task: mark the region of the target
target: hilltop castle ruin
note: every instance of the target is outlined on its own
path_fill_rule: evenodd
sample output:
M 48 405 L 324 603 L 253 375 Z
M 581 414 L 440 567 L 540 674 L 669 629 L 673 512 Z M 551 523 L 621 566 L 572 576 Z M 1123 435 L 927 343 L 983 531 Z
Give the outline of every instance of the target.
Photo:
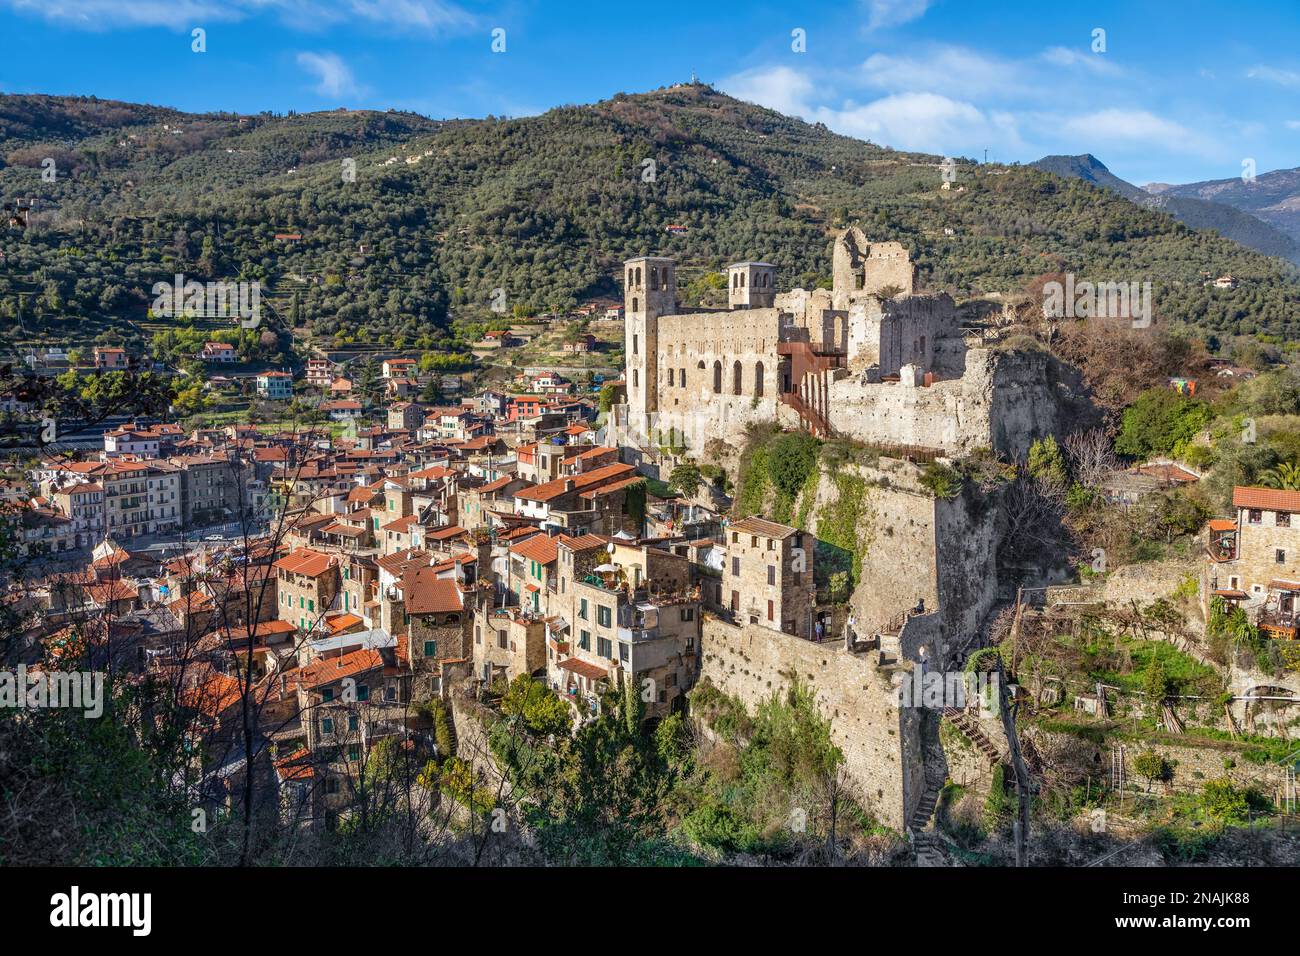
M 950 295 L 916 291 L 915 269 L 907 251 L 897 242 L 870 242 L 860 228 L 850 227 L 835 238 L 831 289 L 777 291 L 777 266 L 761 261 L 737 262 L 727 267 L 728 309 L 679 309 L 674 260 L 646 255 L 624 263 L 627 406 L 617 408 L 614 423 L 623 436 L 649 436 L 654 444 L 683 444 L 700 450 L 711 438 L 738 443 L 749 423 L 769 421 L 882 446 L 921 446 L 946 454 L 964 454 L 982 447 L 1018 456 L 1055 426 L 1055 400 L 1048 387 L 1045 356 L 1009 352 L 968 344 Z

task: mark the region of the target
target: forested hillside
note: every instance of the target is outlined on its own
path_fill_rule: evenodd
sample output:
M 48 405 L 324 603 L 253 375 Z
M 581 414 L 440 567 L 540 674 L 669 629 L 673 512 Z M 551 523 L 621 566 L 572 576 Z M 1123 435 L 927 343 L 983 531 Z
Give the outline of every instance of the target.
M 329 340 L 454 349 L 448 318 L 485 316 L 497 288 L 514 315 L 564 309 L 595 295 L 616 296 L 618 263 L 632 254 L 657 253 L 679 258 L 682 286 L 739 257 L 777 262 L 783 287 L 828 282 L 833 229 L 858 220 L 873 238 L 899 240 L 911 250 L 925 286 L 963 295 L 1023 290 L 1034 277 L 1060 270 L 1099 280 L 1152 282 L 1160 321 L 1191 323 L 1217 335 L 1261 334 L 1273 341 L 1296 337 L 1300 288 L 1293 268 L 1093 186 L 1033 169 L 959 162 L 953 188 L 941 191 L 940 157 L 901 153 L 839 135 L 696 85 L 627 96 L 523 119 L 438 122 L 410 114 L 348 111 L 290 116 L 188 115 L 156 107 L 44 96 L 0 96 L 0 199 L 37 199 L 25 228 L 10 226 L 0 245 L 0 327 L 9 340 L 144 338 L 169 322 L 147 316 L 151 286 L 181 271 L 189 279 L 260 279 L 275 322 Z M 1205 276 L 1226 273 L 1240 279 L 1236 290 L 1206 289 Z M 42 161 L 55 159 L 56 180 L 42 180 Z

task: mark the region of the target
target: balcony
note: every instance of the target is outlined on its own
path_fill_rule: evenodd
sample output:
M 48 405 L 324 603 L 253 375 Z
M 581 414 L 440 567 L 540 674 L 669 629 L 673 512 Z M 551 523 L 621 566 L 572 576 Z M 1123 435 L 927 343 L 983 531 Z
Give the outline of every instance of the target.
M 1271 639 L 1292 641 L 1297 639 L 1298 627 L 1300 623 L 1300 615 L 1295 610 L 1285 611 L 1279 610 L 1274 607 L 1263 610 L 1256 618 L 1256 625 L 1264 636 Z

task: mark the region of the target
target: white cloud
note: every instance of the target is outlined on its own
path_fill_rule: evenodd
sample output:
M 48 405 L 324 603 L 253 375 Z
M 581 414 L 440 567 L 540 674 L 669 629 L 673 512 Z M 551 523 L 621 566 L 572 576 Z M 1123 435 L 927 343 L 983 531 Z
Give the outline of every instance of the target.
M 1296 130 L 1300 130 L 1300 120 L 1289 120 L 1285 122 L 1285 126 L 1289 129 Z
M 1290 87 L 1300 86 L 1300 72 L 1284 69 L 1280 69 L 1263 65 L 1257 65 L 1246 70 L 1246 78 L 1260 79 L 1280 85 Z
M 87 30 L 106 30 L 118 28 L 163 27 L 180 30 L 207 23 L 240 21 L 261 13 L 275 13 L 281 22 L 296 30 L 317 31 L 324 27 L 353 24 L 360 21 L 397 30 L 412 30 L 433 34 L 463 31 L 477 22 L 473 16 L 460 7 L 445 0 L 0 0 L 0 5 L 10 5 L 16 12 Z
M 358 96 L 360 92 L 351 70 L 338 55 L 331 53 L 300 52 L 296 58 L 299 65 L 317 78 L 317 84 L 313 89 L 322 96 L 331 97 Z
M 45 19 L 88 30 L 160 26 L 176 29 L 185 29 L 204 22 L 219 22 L 243 19 L 247 12 L 240 5 L 212 0 L 88 0 L 9 0 L 9 4 L 17 13 L 40 16 Z
M 1084 52 L 1066 47 L 1055 46 L 1046 49 L 1040 55 L 1040 59 L 1051 66 L 1068 69 L 1081 68 L 1098 75 L 1117 76 L 1122 74 L 1123 70 L 1103 53 Z
M 1014 116 L 1004 112 L 985 112 L 970 103 L 927 92 L 893 94 L 862 105 L 847 104 L 842 108 L 819 107 L 810 117 L 839 132 L 897 148 L 949 155 L 972 154 L 986 146 L 996 146 L 1003 150 L 1018 148 L 1022 145 Z
M 868 17 L 867 29 L 871 31 L 881 28 L 901 25 L 921 17 L 929 7 L 931 0 L 865 0 Z
M 1059 125 L 1061 133 L 1087 145 L 1088 150 L 1094 153 L 1110 148 L 1124 149 L 1137 146 L 1152 147 L 1168 151 L 1188 151 L 1209 155 L 1214 152 L 1210 143 L 1201 135 L 1174 121 L 1163 118 L 1145 110 L 1110 108 L 1067 118 Z
M 806 117 L 811 109 L 808 99 L 814 91 L 813 83 L 806 75 L 786 66 L 758 68 L 740 73 L 721 82 L 720 88 L 736 98 L 770 108 L 787 115 Z
M 925 91 L 968 96 L 1010 93 L 1021 81 L 1019 68 L 1016 64 L 991 58 L 963 47 L 943 46 L 921 50 L 917 53 L 905 56 L 880 53 L 871 55 L 861 66 L 861 79 L 869 86 L 893 92 L 912 92 Z

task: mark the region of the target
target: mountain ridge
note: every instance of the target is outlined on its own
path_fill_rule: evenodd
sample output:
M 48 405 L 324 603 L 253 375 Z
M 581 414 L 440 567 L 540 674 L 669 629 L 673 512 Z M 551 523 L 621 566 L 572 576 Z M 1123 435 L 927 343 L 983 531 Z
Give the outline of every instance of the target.
M 959 162 L 947 191 L 941 157 L 889 149 L 732 98 L 704 85 L 680 85 L 517 119 L 433 120 L 408 113 L 345 111 L 284 115 L 184 114 L 164 108 L 69 97 L 0 96 L 0 199 L 37 198 L 30 228 L 9 232 L 0 273 L 0 318 L 26 318 L 5 324 L 10 345 L 24 339 L 85 334 L 147 338 L 159 325 L 145 313 L 150 285 L 179 271 L 204 279 L 257 279 L 283 323 L 323 341 L 377 341 L 459 349 L 456 320 L 488 319 L 499 288 L 514 316 L 564 310 L 593 297 L 618 297 L 619 263 L 634 254 L 674 255 L 688 302 L 725 262 L 756 257 L 778 263 L 782 285 L 811 287 L 829 280 L 831 238 L 843 225 L 859 222 L 872 238 L 899 240 L 910 250 L 924 286 L 963 298 L 989 293 L 1022 294 L 1036 277 L 1053 272 L 1155 281 L 1158 320 L 1196 326 L 1205 334 L 1291 336 L 1300 330 L 1300 287 L 1295 269 L 1089 185 L 1029 167 Z M 1251 309 L 1243 313 L 1242 297 L 1203 288 L 1205 274 L 1236 274 L 1249 289 Z M 53 183 L 40 178 L 42 158 L 54 157 L 60 174 Z

